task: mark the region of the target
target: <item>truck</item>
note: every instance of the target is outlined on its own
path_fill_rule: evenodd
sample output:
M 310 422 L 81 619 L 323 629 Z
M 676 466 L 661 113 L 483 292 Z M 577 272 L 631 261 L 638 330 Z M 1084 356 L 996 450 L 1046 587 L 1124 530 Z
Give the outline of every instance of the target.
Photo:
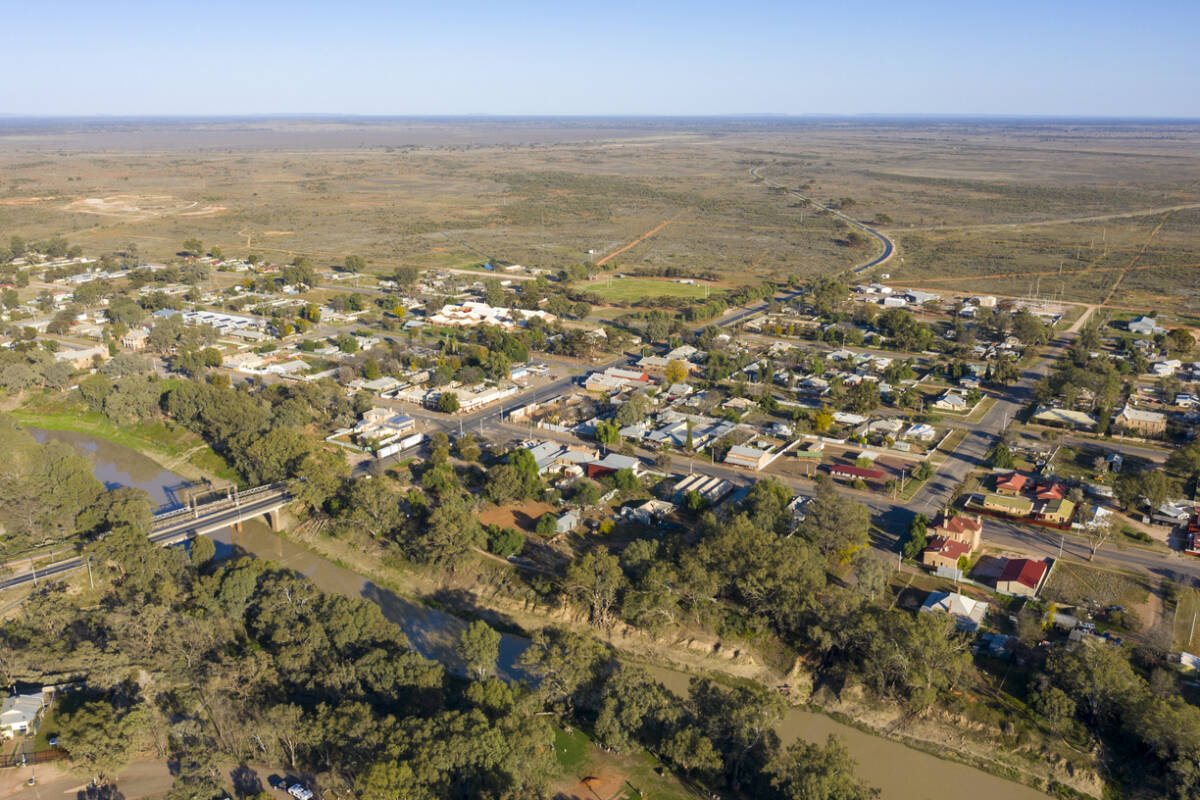
M 426 438 L 424 434 L 417 433 L 408 436 L 398 441 L 380 448 L 375 455 L 377 459 L 382 459 L 399 453 L 421 444 Z
M 310 790 L 301 784 L 297 783 L 290 786 L 286 792 L 296 800 L 312 800 L 314 793 Z

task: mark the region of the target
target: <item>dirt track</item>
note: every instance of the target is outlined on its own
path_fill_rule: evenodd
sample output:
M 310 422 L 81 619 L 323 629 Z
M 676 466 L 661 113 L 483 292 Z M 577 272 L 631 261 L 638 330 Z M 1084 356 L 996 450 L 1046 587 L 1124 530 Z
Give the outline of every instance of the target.
M 1081 217 L 1059 218 L 1026 222 L 1002 223 L 975 225 L 930 226 L 889 229 L 891 233 L 902 234 L 920 232 L 966 232 L 996 230 L 1012 230 L 1030 227 L 1105 221 L 1115 219 L 1121 219 L 1155 215 L 1196 208 L 1200 208 L 1200 203 L 1190 203 L 1164 207 Z
M 678 219 L 683 212 L 681 211 L 673 217 L 657 226 L 628 244 L 605 256 L 596 262 L 597 266 L 602 266 L 615 257 L 629 250 L 653 236 Z

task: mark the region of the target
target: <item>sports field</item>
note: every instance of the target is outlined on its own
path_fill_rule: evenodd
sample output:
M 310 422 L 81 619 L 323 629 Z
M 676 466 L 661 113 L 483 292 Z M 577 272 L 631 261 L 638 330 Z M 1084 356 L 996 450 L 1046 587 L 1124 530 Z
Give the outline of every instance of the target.
M 687 284 L 668 279 L 614 276 L 605 276 L 599 279 L 576 283 L 572 288 L 597 295 L 610 302 L 631 303 L 646 298 L 655 297 L 704 298 L 708 292 L 724 290 L 729 287 L 703 283 Z

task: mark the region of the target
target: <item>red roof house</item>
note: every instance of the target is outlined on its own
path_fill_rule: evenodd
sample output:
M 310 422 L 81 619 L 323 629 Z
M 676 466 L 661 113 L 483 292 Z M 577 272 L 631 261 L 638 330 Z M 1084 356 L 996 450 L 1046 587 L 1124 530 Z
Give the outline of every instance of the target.
M 930 539 L 922 556 L 922 561 L 925 565 L 935 567 L 957 568 L 959 558 L 963 556 L 970 557 L 972 550 L 969 542 L 951 539 L 936 534 Z
M 1019 495 L 1028 482 L 1028 478 L 1020 473 L 1014 472 L 1006 477 L 997 479 L 995 491 L 1000 494 Z
M 983 525 L 980 516 L 971 516 L 962 514 L 950 517 L 944 514 L 939 517 L 931 528 L 929 533 L 946 538 L 967 543 L 972 551 L 981 547 Z
M 1006 564 L 997 582 L 997 590 L 1005 593 L 1030 597 L 1036 596 L 1048 572 L 1048 562 L 1044 560 L 1018 559 L 1010 559 Z
M 885 473 L 880 470 L 850 466 L 835 465 L 830 468 L 830 476 L 837 478 L 860 479 L 865 481 L 874 480 L 879 480 L 885 478 Z
M 1067 491 L 1066 487 L 1062 483 L 1056 482 L 1052 482 L 1040 485 L 1037 490 L 1037 499 L 1042 500 L 1060 500 L 1065 498 Z

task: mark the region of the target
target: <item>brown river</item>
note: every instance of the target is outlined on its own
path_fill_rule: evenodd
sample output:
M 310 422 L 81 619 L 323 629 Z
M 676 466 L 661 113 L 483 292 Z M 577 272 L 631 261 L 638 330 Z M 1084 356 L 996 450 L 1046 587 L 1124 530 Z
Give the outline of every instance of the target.
M 882 800 L 1047 800 L 1045 794 L 958 763 L 946 761 L 886 739 L 868 734 L 818 713 L 791 708 L 777 730 L 785 744 L 799 737 L 821 743 L 830 733 L 842 737 L 858 764 L 858 773 L 871 784 L 882 788 Z M 399 626 L 419 653 L 443 663 L 450 671 L 461 671 L 462 667 L 453 646 L 466 623 L 456 617 L 402 597 L 275 534 L 263 522 L 255 521 L 245 524 L 242 532 L 222 531 L 213 536 L 220 555 L 228 555 L 239 549 L 255 556 L 270 559 L 308 576 L 321 590 L 366 598 L 379 605 L 387 618 Z M 46 436 L 68 441 L 93 460 L 96 475 L 107 487 L 130 486 L 146 489 L 155 501 L 168 507 L 174 504 L 174 492 L 185 482 L 146 457 L 120 445 L 75 433 L 34 431 L 39 439 Z M 522 677 L 516 661 L 529 642 L 520 636 L 503 634 L 498 671 L 506 680 Z M 659 666 L 649 669 L 666 686 L 680 695 L 687 692 L 689 674 Z
M 821 743 L 830 734 L 841 736 L 858 764 L 858 773 L 872 785 L 882 788 L 882 800 L 1046 800 L 1046 794 L 966 766 L 945 760 L 843 724 L 825 715 L 800 709 L 789 709 L 777 730 L 785 744 L 799 737 Z M 453 647 L 459 633 L 466 625 L 461 619 L 399 596 L 275 534 L 264 523 L 247 523 L 239 534 L 224 531 L 214 536 L 218 543 L 218 555 L 231 552 L 230 544 L 258 557 L 271 559 L 307 575 L 321 590 L 369 598 L 381 607 L 386 617 L 402 628 L 416 650 L 456 671 L 462 667 Z M 520 670 L 514 663 L 528 643 L 525 638 L 504 633 L 498 670 L 503 678 L 520 677 Z M 649 671 L 676 694 L 686 694 L 690 674 L 663 667 L 649 667 Z

